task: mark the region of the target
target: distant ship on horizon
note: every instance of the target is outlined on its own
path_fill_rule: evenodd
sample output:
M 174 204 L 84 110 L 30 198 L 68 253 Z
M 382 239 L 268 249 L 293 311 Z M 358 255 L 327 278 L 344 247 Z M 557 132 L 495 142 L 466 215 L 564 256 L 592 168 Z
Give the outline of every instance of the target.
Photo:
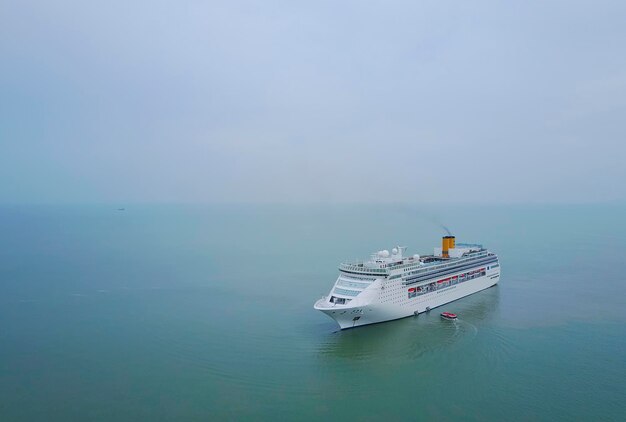
M 456 244 L 454 235 L 443 236 L 441 247 L 435 247 L 433 255 L 404 257 L 406 247 L 396 246 L 391 252 L 384 250 L 373 253 L 369 261 L 342 263 L 339 267 L 340 274 L 329 294 L 316 302 L 314 307 L 335 320 L 342 329 L 350 328 L 412 316 L 494 286 L 500 280 L 500 266 L 498 256 L 477 244 Z

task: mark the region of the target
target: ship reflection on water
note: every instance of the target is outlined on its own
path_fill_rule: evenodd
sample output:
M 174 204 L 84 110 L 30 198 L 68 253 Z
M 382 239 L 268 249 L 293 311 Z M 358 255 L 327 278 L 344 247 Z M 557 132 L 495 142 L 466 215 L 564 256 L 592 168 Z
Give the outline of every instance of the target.
M 497 285 L 490 288 L 415 317 L 410 317 L 398 320 L 330 333 L 325 337 L 319 347 L 319 356 L 323 358 L 339 358 L 357 361 L 378 360 L 391 361 L 416 359 L 426 354 L 471 341 L 482 327 L 493 325 L 499 314 L 500 291 Z M 452 322 L 442 320 L 439 315 L 444 310 L 456 313 L 459 320 Z

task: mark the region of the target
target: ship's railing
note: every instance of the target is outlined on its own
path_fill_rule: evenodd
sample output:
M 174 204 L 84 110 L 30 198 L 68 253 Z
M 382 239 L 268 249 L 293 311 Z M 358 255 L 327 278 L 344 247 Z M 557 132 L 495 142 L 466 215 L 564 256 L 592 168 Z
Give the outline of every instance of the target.
M 362 265 L 346 263 L 341 263 L 338 268 L 341 270 L 354 272 L 365 273 L 386 274 L 388 270 L 379 268 L 372 268 Z
M 478 248 L 483 249 L 483 245 L 482 244 L 466 243 L 456 243 L 456 246 L 463 247 L 470 247 L 470 248 L 474 247 Z
M 415 271 L 410 272 L 411 275 L 417 275 L 423 273 L 430 272 L 458 265 L 463 262 L 468 262 L 488 255 L 488 251 L 479 251 L 477 252 L 469 253 L 458 259 L 451 262 L 446 262 L 435 264 L 426 265 Z
M 489 254 L 488 250 L 481 249 L 481 250 L 468 253 L 465 254 L 461 257 L 452 262 L 445 261 L 437 264 L 427 264 L 420 267 L 415 271 L 411 271 L 412 274 L 417 274 L 447 267 L 458 265 L 459 262 L 475 259 Z M 345 271 L 361 273 L 378 274 L 384 275 L 395 268 L 387 264 L 387 268 L 372 268 L 367 266 L 363 263 L 355 262 L 357 263 L 342 263 L 339 265 L 339 269 Z M 472 244 L 473 247 L 477 247 L 481 245 Z M 465 246 L 470 244 L 460 244 L 456 244 Z

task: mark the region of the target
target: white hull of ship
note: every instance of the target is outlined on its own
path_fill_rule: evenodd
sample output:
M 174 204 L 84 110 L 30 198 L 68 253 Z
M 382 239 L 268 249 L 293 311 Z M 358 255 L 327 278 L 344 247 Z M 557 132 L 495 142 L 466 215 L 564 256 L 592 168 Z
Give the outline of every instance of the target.
M 339 325 L 341 329 L 351 328 L 403 318 L 419 314 L 462 298 L 493 286 L 498 283 L 500 277 L 499 270 L 496 274 L 488 272 L 487 275 L 406 300 L 403 304 L 382 303 L 377 300 L 382 290 L 380 283 L 376 283 L 362 293 L 363 297 L 348 305 L 336 305 L 328 303 L 325 298 L 319 300 L 314 307 L 334 319 Z M 403 289 L 405 295 L 408 290 Z

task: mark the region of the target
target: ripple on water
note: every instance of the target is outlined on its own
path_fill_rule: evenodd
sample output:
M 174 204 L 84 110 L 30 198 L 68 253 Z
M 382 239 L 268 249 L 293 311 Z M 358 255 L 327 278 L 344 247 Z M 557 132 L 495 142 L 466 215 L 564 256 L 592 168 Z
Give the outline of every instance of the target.
M 483 343 L 481 348 L 483 359 L 487 360 L 490 367 L 491 367 L 495 370 L 503 369 L 510 362 L 515 351 L 515 345 L 512 339 L 507 335 L 507 331 L 500 327 L 489 327 L 484 330 L 487 340 Z
M 438 314 L 432 313 L 376 325 L 334 333 L 326 337 L 319 347 L 320 355 L 327 357 L 334 357 L 357 361 L 369 361 L 398 362 L 414 360 L 429 354 L 434 354 L 449 347 L 453 344 L 475 335 L 475 327 L 462 322 L 446 321 L 441 319 Z

